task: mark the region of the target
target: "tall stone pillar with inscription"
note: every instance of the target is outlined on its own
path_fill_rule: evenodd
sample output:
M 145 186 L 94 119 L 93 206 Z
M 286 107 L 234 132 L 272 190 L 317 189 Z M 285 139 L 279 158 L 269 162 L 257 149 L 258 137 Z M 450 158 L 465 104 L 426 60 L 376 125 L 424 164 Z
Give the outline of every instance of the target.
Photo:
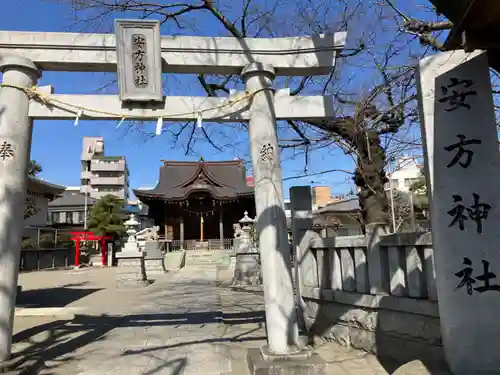
M 500 189 L 500 161 L 489 71 L 486 53 L 466 53 L 461 50 L 437 54 L 422 60 L 419 67 L 419 91 L 427 177 L 429 192 L 433 241 L 442 336 L 446 357 L 453 374 L 496 374 L 500 369 L 500 325 L 497 318 L 500 307 L 500 204 L 498 196 Z
M 271 353 L 280 354 L 286 354 L 297 350 L 298 332 L 295 302 L 292 284 L 290 254 L 290 247 L 288 243 L 281 170 L 277 140 L 274 101 L 274 94 L 271 90 L 272 82 L 275 76 L 272 66 L 259 63 L 252 63 L 243 70 L 242 74 L 247 90 L 256 92 L 251 101 L 251 118 L 249 124 L 249 132 L 251 156 L 255 181 L 256 226 L 259 237 L 262 270 L 263 274 L 266 319 L 268 338 L 268 348 Z
M 30 60 L 15 56 L 0 56 L 0 69 L 3 73 L 3 86 L 0 92 L 0 291 L 0 319 L 2 326 L 0 333 L 0 361 L 7 360 L 10 356 L 14 313 L 20 256 L 20 242 L 22 234 L 23 218 L 23 209 L 25 201 L 27 178 L 27 168 L 30 155 L 32 131 L 32 121 L 28 116 L 29 96 L 19 88 L 31 88 L 40 76 L 40 72 Z

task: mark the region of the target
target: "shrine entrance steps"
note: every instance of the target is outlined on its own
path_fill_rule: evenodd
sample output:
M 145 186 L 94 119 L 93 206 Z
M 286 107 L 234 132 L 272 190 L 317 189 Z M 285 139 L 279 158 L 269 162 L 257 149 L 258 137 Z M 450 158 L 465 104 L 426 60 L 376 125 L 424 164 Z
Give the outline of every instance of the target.
M 231 250 L 187 250 L 185 254 L 185 267 L 203 267 L 210 266 L 229 267 L 230 263 L 231 254 L 235 253 Z

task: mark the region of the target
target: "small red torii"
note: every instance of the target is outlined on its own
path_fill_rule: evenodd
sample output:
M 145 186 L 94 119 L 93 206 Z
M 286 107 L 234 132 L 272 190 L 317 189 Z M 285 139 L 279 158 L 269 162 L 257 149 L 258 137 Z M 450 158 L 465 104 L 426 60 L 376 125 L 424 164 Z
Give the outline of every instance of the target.
M 75 262 L 74 264 L 75 268 L 79 266 L 80 246 L 80 241 L 101 241 L 101 254 L 102 264 L 106 266 L 107 253 L 106 240 L 110 240 L 114 238 L 111 236 L 98 236 L 91 232 L 69 232 L 73 237 L 70 238 L 70 240 L 75 241 Z

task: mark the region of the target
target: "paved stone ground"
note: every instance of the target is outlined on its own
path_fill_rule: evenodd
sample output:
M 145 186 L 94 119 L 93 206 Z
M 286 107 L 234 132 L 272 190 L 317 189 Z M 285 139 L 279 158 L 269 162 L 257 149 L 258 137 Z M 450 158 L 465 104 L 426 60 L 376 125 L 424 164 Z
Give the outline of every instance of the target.
M 126 291 L 114 288 L 114 269 L 91 269 L 76 271 L 52 271 L 22 274 L 20 280 L 23 291 L 16 314 L 14 344 L 14 354 L 26 357 L 40 355 L 44 358 L 48 367 L 43 371 L 42 375 L 166 375 L 242 375 L 247 374 L 245 359 L 247 348 L 262 346 L 265 342 L 265 334 L 262 292 L 258 287 L 233 289 L 229 286 L 230 270 L 211 267 L 173 271 L 160 277 L 148 287 Z M 375 357 L 362 352 L 341 347 L 335 344 L 328 344 L 317 348 L 320 355 L 330 363 L 330 374 L 363 375 L 387 374 L 396 369 L 395 374 L 430 374 L 420 363 L 410 363 L 400 367 L 395 365 L 383 367 Z

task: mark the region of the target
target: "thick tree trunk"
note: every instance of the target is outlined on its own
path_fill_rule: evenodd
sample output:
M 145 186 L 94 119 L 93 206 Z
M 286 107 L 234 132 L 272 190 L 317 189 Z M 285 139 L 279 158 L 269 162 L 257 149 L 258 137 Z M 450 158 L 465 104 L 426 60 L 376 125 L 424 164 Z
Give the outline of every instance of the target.
M 362 222 L 365 226 L 369 224 L 389 224 L 389 202 L 384 187 L 385 183 L 388 182 L 384 169 L 385 163 L 385 153 L 380 144 L 380 136 L 374 131 L 361 131 L 356 138 L 356 148 L 358 152 L 357 167 L 355 171 L 354 181 L 358 189 L 358 193 Z
M 331 120 L 319 121 L 308 121 L 308 123 L 335 134 L 342 138 L 357 154 L 357 165 L 353 179 L 358 189 L 358 194 L 361 211 L 361 221 L 364 226 L 371 224 L 385 225 L 389 223 L 389 204 L 387 196 L 384 189 L 384 185 L 388 180 L 384 171 L 385 165 L 385 152 L 380 143 L 380 136 L 376 129 L 367 130 L 367 124 L 364 118 L 371 114 L 360 112 L 355 118 L 349 117 L 344 117 Z

